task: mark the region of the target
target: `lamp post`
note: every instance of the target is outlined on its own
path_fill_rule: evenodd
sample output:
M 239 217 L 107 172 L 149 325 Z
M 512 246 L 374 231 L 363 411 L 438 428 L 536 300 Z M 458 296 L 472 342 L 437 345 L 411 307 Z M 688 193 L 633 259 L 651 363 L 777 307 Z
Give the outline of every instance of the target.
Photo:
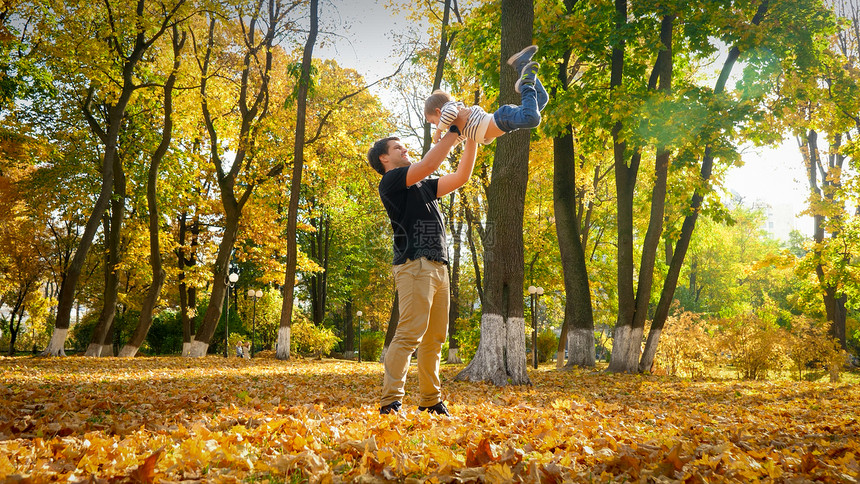
M 232 287 L 233 288 L 239 277 L 237 273 L 230 273 L 227 279 L 226 303 L 225 324 L 225 346 L 224 357 L 228 358 L 229 356 L 229 298 Z
M 363 315 L 363 313 L 360 309 L 356 314 L 357 318 L 358 332 L 358 361 L 360 364 L 361 360 L 361 319 L 360 319 Z
M 248 297 L 252 298 L 253 302 L 252 332 L 251 344 L 249 351 L 251 358 L 253 354 L 255 340 L 255 330 L 256 308 L 256 303 L 258 299 L 262 297 L 264 291 L 257 289 L 256 291 L 253 289 L 249 289 L 247 293 Z
M 532 322 L 533 334 L 532 342 L 533 348 L 533 365 L 534 369 L 538 369 L 537 342 L 537 320 L 536 316 L 537 308 L 537 298 L 544 293 L 544 289 L 540 286 L 536 287 L 532 285 L 528 289 L 531 299 Z

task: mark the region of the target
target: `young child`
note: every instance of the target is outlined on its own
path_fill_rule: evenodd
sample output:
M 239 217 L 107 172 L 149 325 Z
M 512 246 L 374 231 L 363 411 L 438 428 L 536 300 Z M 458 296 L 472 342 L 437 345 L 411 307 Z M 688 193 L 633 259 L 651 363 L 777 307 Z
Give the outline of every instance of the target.
M 501 135 L 520 129 L 529 129 L 537 127 L 542 119 L 540 113 L 548 103 L 548 94 L 537 76 L 539 64 L 530 60 L 539 48 L 534 45 L 530 45 L 512 56 L 506 62 L 521 74 L 515 85 L 515 90 L 521 94 L 521 105 L 503 105 L 491 115 L 487 113 L 478 105 L 468 107 L 471 111 L 464 127 L 461 131 L 461 138 L 470 138 L 482 144 L 488 144 Z M 461 102 L 455 101 L 446 91 L 436 90 L 426 99 L 424 109 L 426 121 L 437 126 L 433 136 L 433 142 L 436 143 L 457 117 L 459 109 L 466 106 Z

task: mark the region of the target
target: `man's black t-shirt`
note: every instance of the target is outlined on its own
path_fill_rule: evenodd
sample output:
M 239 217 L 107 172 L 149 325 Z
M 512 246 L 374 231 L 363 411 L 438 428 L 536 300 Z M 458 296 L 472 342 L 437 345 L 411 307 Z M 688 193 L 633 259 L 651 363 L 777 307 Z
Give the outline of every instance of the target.
M 438 179 L 425 179 L 409 187 L 406 186 L 406 177 L 409 166 L 391 169 L 383 175 L 379 185 L 380 197 L 390 219 L 394 235 L 393 241 L 394 253 L 393 264 L 397 265 L 422 257 L 447 264 L 447 246 L 444 220 L 437 204 Z

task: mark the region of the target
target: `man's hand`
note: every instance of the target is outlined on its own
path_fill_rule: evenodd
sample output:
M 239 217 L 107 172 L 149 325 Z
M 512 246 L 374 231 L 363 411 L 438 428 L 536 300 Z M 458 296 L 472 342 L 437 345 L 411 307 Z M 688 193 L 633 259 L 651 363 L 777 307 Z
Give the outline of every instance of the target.
M 463 130 L 471 112 L 471 108 L 465 107 L 461 107 L 458 112 L 458 116 L 451 125 L 456 126 L 460 134 L 463 134 Z

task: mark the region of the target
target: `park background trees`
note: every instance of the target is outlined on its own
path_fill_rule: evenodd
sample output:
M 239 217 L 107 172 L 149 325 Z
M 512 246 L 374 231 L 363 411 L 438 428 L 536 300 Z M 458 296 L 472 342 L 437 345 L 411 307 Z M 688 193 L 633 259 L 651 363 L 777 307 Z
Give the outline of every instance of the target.
M 535 0 L 404 3 L 390 14 L 410 19 L 412 38 L 399 37 L 403 63 L 381 83 L 315 54 L 315 42 L 337 43 L 338 17 L 329 4 L 278 0 L 221 2 L 217 7 L 193 0 L 113 2 L 76 6 L 44 0 L 15 4 L 3 18 L 3 121 L 0 146 L 2 321 L 2 349 L 38 349 L 55 356 L 73 347 L 93 356 L 168 350 L 147 338 L 151 326 L 180 332 L 183 347 L 169 350 L 193 356 L 226 352 L 226 329 L 277 351 L 278 358 L 290 358 L 292 322 L 309 322 L 340 337 L 332 350 L 347 357 L 361 345 L 376 344 L 395 320 L 389 224 L 376 193 L 378 178 L 363 158 L 373 140 L 396 133 L 417 151 L 426 151 L 428 129 L 420 112 L 424 97 L 437 86 L 491 113 L 500 103 L 517 103 L 507 56 L 532 42 L 540 44 L 541 79 L 551 94 L 541 128 L 507 135 L 481 149 L 472 181 L 442 202 L 452 244 L 451 360 L 470 360 L 460 378 L 505 383 L 528 383 L 525 362 L 532 320 L 559 337 L 559 356 L 571 366 L 592 366 L 610 353 L 613 372 L 652 371 L 662 333 L 676 311 L 691 311 L 708 318 L 741 318 L 754 314 L 789 329 L 800 314 L 828 328 L 846 349 L 856 345 L 857 182 L 853 165 L 860 115 L 856 101 L 856 13 L 848 2 L 769 0 L 722 2 Z M 770 146 L 797 134 L 808 170 L 815 231 L 785 242 L 770 240 L 761 229 L 763 208 L 733 197 L 724 184 L 727 171 L 743 162 L 742 145 Z M 545 288 L 534 315 L 525 300 L 530 284 Z M 248 299 L 248 289 L 265 291 L 262 300 Z M 454 167 L 456 152 L 442 169 Z

